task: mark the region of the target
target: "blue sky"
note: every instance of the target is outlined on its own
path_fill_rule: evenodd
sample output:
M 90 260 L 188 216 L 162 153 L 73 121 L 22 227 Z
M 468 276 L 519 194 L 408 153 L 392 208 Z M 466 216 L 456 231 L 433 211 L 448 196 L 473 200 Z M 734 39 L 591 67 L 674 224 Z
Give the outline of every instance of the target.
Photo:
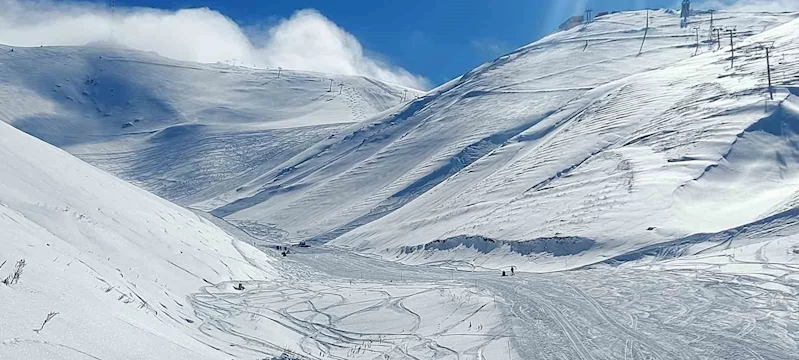
M 366 50 L 378 54 L 391 63 L 428 78 L 433 85 L 442 83 L 472 68 L 505 52 L 531 42 L 553 31 L 564 18 L 578 11 L 586 1 L 566 0 L 504 0 L 496 1 L 474 0 L 208 0 L 117 0 L 118 6 L 134 6 L 173 9 L 197 7 L 208 7 L 229 17 L 244 28 L 265 28 L 301 9 L 315 8 L 335 23 L 358 38 Z M 589 0 L 586 6 L 598 10 L 620 10 L 650 7 L 667 7 L 675 5 L 676 0 Z

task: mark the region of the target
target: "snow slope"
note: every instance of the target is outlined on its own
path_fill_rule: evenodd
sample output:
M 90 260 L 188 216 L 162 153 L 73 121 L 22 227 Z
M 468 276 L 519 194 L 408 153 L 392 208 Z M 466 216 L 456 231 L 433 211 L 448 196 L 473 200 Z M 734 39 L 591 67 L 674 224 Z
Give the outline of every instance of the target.
M 270 359 L 283 353 L 292 354 L 291 359 L 345 358 L 370 359 L 376 356 L 412 354 L 426 358 L 468 358 L 507 351 L 507 337 L 498 335 L 501 313 L 494 298 L 485 291 L 458 283 L 443 284 L 439 281 L 394 282 L 337 278 L 287 261 L 281 261 L 234 238 L 250 239 L 225 223 L 225 231 L 200 216 L 124 182 L 6 124 L 0 123 L 0 226 L 3 238 L 0 248 L 0 281 L 13 274 L 16 262 L 26 260 L 18 281 L 8 284 L 0 283 L 0 323 L 0 359 L 93 359 Z M 233 288 L 243 283 L 244 292 Z
M 507 338 L 497 335 L 501 315 L 496 302 L 487 292 L 458 283 L 443 284 L 439 281 L 388 282 L 342 279 L 283 262 L 232 237 L 249 238 L 234 228 L 222 229 L 193 213 L 90 166 L 67 153 L 19 131 L 0 122 L 0 227 L 3 239 L 0 249 L 0 281 L 13 274 L 16 262 L 26 260 L 18 281 L 7 285 L 0 282 L 0 323 L 0 359 L 93 359 L 269 359 L 287 352 L 311 359 L 327 357 L 366 360 L 382 354 L 413 354 L 427 358 L 454 358 L 507 351 Z M 245 285 L 245 291 L 234 290 L 239 283 Z
M 730 68 L 730 49 L 708 39 L 710 14 L 697 14 L 688 28 L 680 28 L 678 15 L 669 11 L 652 11 L 648 32 L 644 11 L 611 14 L 583 27 L 557 33 L 475 69 L 394 112 L 364 122 L 318 144 L 244 186 L 200 205 L 271 240 L 334 240 L 331 244 L 415 263 L 431 263 L 478 258 L 480 266 L 497 267 L 512 264 L 538 271 L 578 267 L 680 240 L 697 233 L 713 233 L 753 222 L 794 206 L 796 186 L 793 125 L 796 99 L 788 85 L 793 82 L 799 50 L 795 41 L 799 25 L 796 13 L 716 13 L 714 26 L 737 27 L 735 68 Z M 765 107 L 765 58 L 757 43 L 774 41 L 775 80 L 781 84 L 776 99 Z M 701 43 L 697 48 L 694 27 L 700 27 Z M 639 55 L 645 31 L 648 39 Z
M 250 175 L 267 171 L 313 144 L 335 133 L 346 125 L 363 119 L 401 103 L 402 97 L 412 98 L 421 92 L 364 78 L 284 70 L 266 70 L 215 64 L 209 65 L 174 61 L 153 54 L 96 44 L 85 47 L 14 48 L 0 46 L 0 98 L 4 105 L 0 112 L 0 119 L 165 198 L 185 204 L 205 199 L 246 182 Z
M 10 359 L 84 359 L 91 358 L 114 359 L 203 359 L 220 357 L 213 349 L 202 344 L 195 324 L 199 320 L 187 297 L 205 285 L 238 279 L 266 279 L 272 276 L 269 258 L 248 245 L 238 242 L 214 225 L 192 213 L 120 180 L 5 124 L 0 123 L 0 218 L 3 240 L 0 249 L 0 272 L 5 279 L 17 261 L 24 259 L 26 263 L 18 283 L 9 286 L 0 284 L 0 302 L 4 307 L 0 332 L 0 357 Z M 59 313 L 39 332 L 35 333 L 50 311 Z

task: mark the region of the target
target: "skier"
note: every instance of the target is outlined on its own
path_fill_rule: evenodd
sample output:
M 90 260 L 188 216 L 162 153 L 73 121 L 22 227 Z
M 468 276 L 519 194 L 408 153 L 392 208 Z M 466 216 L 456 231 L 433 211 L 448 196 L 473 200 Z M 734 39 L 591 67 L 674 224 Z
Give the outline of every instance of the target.
M 512 265 L 510 269 L 511 271 L 511 275 L 514 276 L 515 276 L 515 273 L 514 268 Z
M 503 277 L 507 276 L 505 271 L 503 269 L 501 277 L 502 276 Z
M 235 290 L 242 291 L 245 289 L 242 283 L 239 283 L 237 287 L 234 287 Z

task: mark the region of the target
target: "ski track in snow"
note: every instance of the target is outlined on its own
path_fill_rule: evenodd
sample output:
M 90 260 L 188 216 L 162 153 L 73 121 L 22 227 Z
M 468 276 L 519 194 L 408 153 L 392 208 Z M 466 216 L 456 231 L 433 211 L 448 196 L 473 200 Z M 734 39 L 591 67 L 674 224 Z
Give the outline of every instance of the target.
M 299 249 L 279 264 L 280 280 L 244 282 L 245 292 L 232 290 L 233 283 L 219 284 L 191 297 L 205 333 L 251 352 L 285 351 L 288 344 L 274 343 L 261 333 L 265 327 L 277 327 L 293 333 L 298 345 L 287 349 L 312 359 L 506 359 L 509 340 L 512 359 L 796 359 L 799 336 L 799 304 L 791 294 L 760 287 L 764 280 L 751 276 L 733 276 L 715 271 L 688 269 L 607 268 L 548 274 L 520 274 L 500 278 L 496 272 L 455 271 L 439 267 L 407 266 L 330 249 Z

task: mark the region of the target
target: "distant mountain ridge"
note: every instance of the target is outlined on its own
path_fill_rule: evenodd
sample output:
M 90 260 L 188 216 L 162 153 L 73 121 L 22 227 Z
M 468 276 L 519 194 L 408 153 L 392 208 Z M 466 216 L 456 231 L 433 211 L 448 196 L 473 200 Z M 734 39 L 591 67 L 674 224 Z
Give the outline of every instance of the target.
M 0 77 L 4 80 L 0 85 L 8 95 L 0 112 L 0 119 L 165 198 L 186 204 L 212 197 L 218 193 L 246 182 L 251 172 L 271 168 L 314 143 L 332 135 L 346 126 L 420 95 L 419 91 L 355 76 L 341 76 L 279 69 L 266 70 L 215 64 L 198 64 L 167 59 L 154 54 L 103 44 L 81 47 L 12 48 L 0 45 Z

